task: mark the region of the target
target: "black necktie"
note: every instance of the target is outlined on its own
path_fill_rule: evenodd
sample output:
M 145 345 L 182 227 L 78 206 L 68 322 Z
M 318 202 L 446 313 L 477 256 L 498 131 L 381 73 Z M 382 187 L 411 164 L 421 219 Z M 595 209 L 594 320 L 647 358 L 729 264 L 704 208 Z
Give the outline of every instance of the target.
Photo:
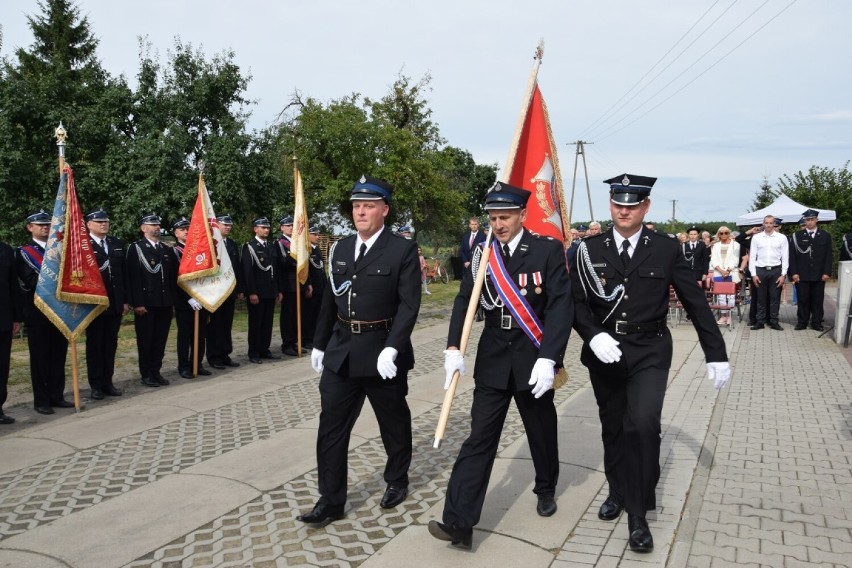
M 507 261 L 509 260 L 511 255 L 510 250 L 508 244 L 503 244 L 502 247 L 503 255 L 505 260 Z
M 694 250 L 695 248 L 695 243 L 693 243 L 695 242 L 691 243 L 691 250 Z
M 629 265 L 630 259 L 629 249 L 630 245 L 629 241 L 626 238 L 622 243 L 622 250 L 620 254 L 620 257 L 625 268 Z
M 365 255 L 367 250 L 367 246 L 365 242 L 360 245 L 359 254 L 355 262 L 356 266 L 363 259 Z

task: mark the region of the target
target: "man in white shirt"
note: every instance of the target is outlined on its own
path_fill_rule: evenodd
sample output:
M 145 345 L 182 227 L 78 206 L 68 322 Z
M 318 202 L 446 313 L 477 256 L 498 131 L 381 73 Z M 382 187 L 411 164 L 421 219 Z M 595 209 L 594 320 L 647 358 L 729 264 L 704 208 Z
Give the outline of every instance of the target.
M 775 220 L 774 216 L 769 215 L 764 218 L 763 225 L 763 232 L 755 234 L 752 238 L 749 259 L 749 270 L 752 275 L 752 281 L 757 291 L 757 299 L 758 305 L 755 325 L 750 329 L 755 330 L 764 329 L 766 323 L 771 329 L 778 330 L 783 329 L 778 322 L 781 292 L 788 269 L 789 253 L 788 239 L 783 234 L 776 232 Z

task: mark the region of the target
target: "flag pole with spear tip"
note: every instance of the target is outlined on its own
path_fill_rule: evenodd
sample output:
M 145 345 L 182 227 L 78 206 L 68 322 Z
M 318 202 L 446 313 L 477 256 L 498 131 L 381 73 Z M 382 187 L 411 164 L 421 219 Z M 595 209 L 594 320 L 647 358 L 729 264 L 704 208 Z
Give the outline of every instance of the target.
M 468 343 L 486 274 L 491 251 L 492 229 L 489 228 L 471 294 L 464 322 L 459 348 L 460 352 L 464 357 Z M 458 370 L 454 373 L 445 395 L 441 411 L 436 428 L 433 448 L 439 449 L 443 440 L 460 374 Z M 517 152 L 527 112 L 521 112 L 501 179 L 508 183 Z M 536 84 L 538 71 L 543 54 L 543 41 L 540 41 L 536 49 L 534 58 L 535 62 L 529 80 L 525 97 L 524 110 L 528 107 Z
M 79 371 L 77 345 L 76 339 L 69 341 L 71 356 L 72 380 L 72 387 L 75 411 L 76 413 L 80 413 Z M 61 181 L 63 171 L 65 166 L 65 151 L 67 132 L 60 120 L 60 124 L 55 130 L 55 137 L 57 141 L 59 169 L 59 176 Z

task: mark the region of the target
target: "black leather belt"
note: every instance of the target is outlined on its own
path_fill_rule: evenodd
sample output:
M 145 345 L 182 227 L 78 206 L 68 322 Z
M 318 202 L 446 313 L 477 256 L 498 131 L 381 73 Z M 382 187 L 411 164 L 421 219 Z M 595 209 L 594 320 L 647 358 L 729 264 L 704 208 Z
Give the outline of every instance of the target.
M 636 323 L 617 320 L 609 325 L 609 329 L 617 335 L 623 335 L 639 333 L 661 333 L 666 329 L 667 325 L 666 320 L 662 320 L 651 322 Z
M 338 318 L 339 322 L 350 329 L 351 333 L 358 334 L 365 332 L 385 330 L 390 330 L 393 320 L 392 318 L 382 320 L 368 321 L 347 320 L 343 319 L 338 313 Z
M 781 268 L 781 265 L 776 265 L 774 266 L 762 266 L 756 267 L 767 271 L 771 271 L 777 268 Z
M 484 320 L 484 326 L 486 327 L 499 328 L 508 330 L 513 329 L 521 329 L 520 325 L 517 322 L 510 314 L 501 314 L 501 312 L 495 310 L 494 314 L 487 313 Z

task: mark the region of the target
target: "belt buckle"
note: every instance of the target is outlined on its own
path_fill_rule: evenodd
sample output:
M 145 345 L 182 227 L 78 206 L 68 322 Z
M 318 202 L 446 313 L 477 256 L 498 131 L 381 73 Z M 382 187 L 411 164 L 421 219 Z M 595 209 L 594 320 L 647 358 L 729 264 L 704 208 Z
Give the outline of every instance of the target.
M 625 331 L 621 331 L 620 329 L 621 325 L 626 325 L 628 322 L 620 320 L 616 320 L 615 323 L 614 333 L 618 335 L 625 335 L 628 333 Z
M 360 334 L 362 333 L 361 328 L 361 322 L 359 321 L 351 321 L 350 323 L 351 333 L 356 334 Z
M 510 330 L 512 327 L 512 320 L 510 315 L 501 315 L 501 321 L 500 328 L 506 330 Z

